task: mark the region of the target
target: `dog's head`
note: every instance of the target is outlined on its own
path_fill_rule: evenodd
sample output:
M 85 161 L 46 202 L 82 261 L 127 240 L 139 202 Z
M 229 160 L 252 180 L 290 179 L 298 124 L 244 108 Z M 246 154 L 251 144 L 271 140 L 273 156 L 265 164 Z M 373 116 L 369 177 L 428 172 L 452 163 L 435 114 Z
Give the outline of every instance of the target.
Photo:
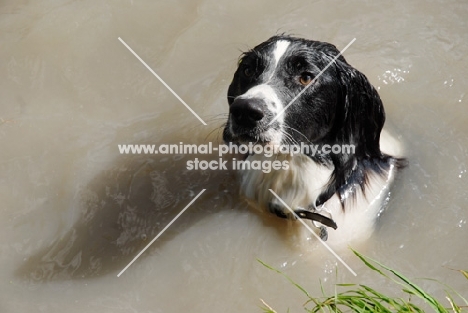
M 242 55 L 228 91 L 229 117 L 223 135 L 225 142 L 269 144 L 275 145 L 284 144 L 354 144 L 356 157 L 374 157 L 381 156 L 379 145 L 379 136 L 385 120 L 384 110 L 377 92 L 368 81 L 366 77 L 347 63 L 335 46 L 327 43 L 296 38 L 288 36 L 275 36 Z M 348 157 L 337 156 L 342 159 Z

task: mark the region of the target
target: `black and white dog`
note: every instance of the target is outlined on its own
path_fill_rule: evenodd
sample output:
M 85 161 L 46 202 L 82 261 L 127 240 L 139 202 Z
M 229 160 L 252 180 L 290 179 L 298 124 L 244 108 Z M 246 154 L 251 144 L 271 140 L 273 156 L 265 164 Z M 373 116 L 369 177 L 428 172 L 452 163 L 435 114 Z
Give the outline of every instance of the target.
M 228 91 L 229 115 L 223 134 L 224 141 L 229 143 L 246 144 L 250 142 L 264 146 L 297 145 L 304 144 L 317 146 L 319 153 L 284 154 L 278 153 L 271 157 L 260 154 L 252 153 L 246 156 L 246 161 L 282 160 L 288 162 L 288 167 L 267 173 L 259 170 L 241 170 L 241 193 L 255 206 L 286 218 L 294 216 L 272 193 L 271 188 L 299 217 L 313 219 L 323 239 L 327 238 L 326 225 L 337 229 L 328 233 L 328 238 L 336 242 L 367 238 L 372 232 L 375 219 L 388 199 L 389 189 L 396 171 L 403 166 L 404 160 L 396 157 L 401 153 L 400 144 L 382 130 L 385 119 L 385 112 L 379 95 L 363 74 L 348 64 L 333 44 L 281 35 L 271 38 L 242 55 Z M 324 153 L 321 148 L 335 146 L 354 146 L 354 151 L 340 151 L 333 149 L 338 153 Z

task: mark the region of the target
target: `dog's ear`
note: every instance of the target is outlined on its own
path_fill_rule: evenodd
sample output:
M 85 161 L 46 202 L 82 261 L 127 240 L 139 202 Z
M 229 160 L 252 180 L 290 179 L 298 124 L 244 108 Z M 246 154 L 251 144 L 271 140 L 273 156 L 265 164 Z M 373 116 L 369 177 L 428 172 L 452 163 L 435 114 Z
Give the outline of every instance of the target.
M 371 85 L 366 76 L 348 64 L 342 57 L 335 61 L 336 76 L 337 74 L 340 85 L 340 96 L 337 104 L 335 138 L 343 143 L 355 144 L 355 153 L 357 157 L 382 157 L 379 144 L 381 131 L 385 121 L 385 114 L 382 102 L 375 88 Z
M 341 199 L 345 199 L 347 190 L 342 187 L 354 182 L 363 189 L 367 180 L 366 171 L 359 166 L 370 166 L 375 170 L 379 171 L 383 163 L 375 162 L 376 159 L 380 160 L 387 157 L 380 151 L 380 134 L 385 121 L 385 114 L 382 102 L 375 88 L 371 85 L 366 76 L 348 64 L 341 55 L 332 66 L 339 84 L 336 90 L 338 94 L 334 123 L 333 127 L 329 134 L 328 140 L 338 144 L 355 145 L 354 154 L 332 154 L 331 158 L 335 166 L 335 170 L 331 178 L 327 189 L 317 198 L 316 206 L 325 202 L 337 192 Z M 356 159 L 364 162 L 356 163 Z M 330 63 L 334 60 L 332 56 Z

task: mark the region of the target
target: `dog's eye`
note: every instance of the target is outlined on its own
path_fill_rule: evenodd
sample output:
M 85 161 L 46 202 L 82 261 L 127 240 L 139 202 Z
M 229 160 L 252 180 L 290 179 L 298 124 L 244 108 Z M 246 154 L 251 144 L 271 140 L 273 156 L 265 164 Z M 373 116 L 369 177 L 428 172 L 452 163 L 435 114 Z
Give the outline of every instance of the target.
M 308 85 L 313 81 L 313 77 L 310 73 L 304 72 L 304 74 L 303 72 L 299 78 L 299 82 L 304 86 L 306 86 Z
M 250 77 L 254 75 L 255 72 L 254 71 L 251 67 L 245 67 L 243 71 L 243 72 L 246 77 Z

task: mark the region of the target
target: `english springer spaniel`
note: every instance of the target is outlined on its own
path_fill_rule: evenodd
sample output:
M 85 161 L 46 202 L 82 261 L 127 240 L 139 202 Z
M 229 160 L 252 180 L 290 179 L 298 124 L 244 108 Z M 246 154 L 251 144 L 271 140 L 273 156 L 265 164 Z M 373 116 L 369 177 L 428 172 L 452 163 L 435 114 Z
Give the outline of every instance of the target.
M 279 153 L 269 157 L 263 154 L 251 153 L 246 155 L 246 161 L 287 161 L 288 166 L 269 172 L 254 169 L 240 171 L 241 192 L 249 202 L 258 208 L 269 211 L 283 218 L 307 218 L 312 220 L 321 238 L 341 242 L 367 238 L 371 234 L 375 220 L 388 200 L 390 186 L 398 169 L 404 166 L 404 159 L 396 157 L 401 151 L 399 143 L 386 132 L 381 132 L 386 118 L 382 102 L 376 90 L 362 73 L 352 67 L 332 44 L 281 35 L 271 38 L 242 55 L 228 91 L 229 116 L 223 132 L 223 138 L 226 143 L 244 144 L 251 143 L 275 147 L 283 145 L 312 145 L 318 147 L 317 154 L 311 151 L 292 155 Z M 272 190 L 297 214 L 293 214 L 273 194 Z M 340 150 L 345 145 L 354 149 Z M 326 226 L 336 229 L 327 232 Z M 337 145 L 338 149 L 329 149 Z

